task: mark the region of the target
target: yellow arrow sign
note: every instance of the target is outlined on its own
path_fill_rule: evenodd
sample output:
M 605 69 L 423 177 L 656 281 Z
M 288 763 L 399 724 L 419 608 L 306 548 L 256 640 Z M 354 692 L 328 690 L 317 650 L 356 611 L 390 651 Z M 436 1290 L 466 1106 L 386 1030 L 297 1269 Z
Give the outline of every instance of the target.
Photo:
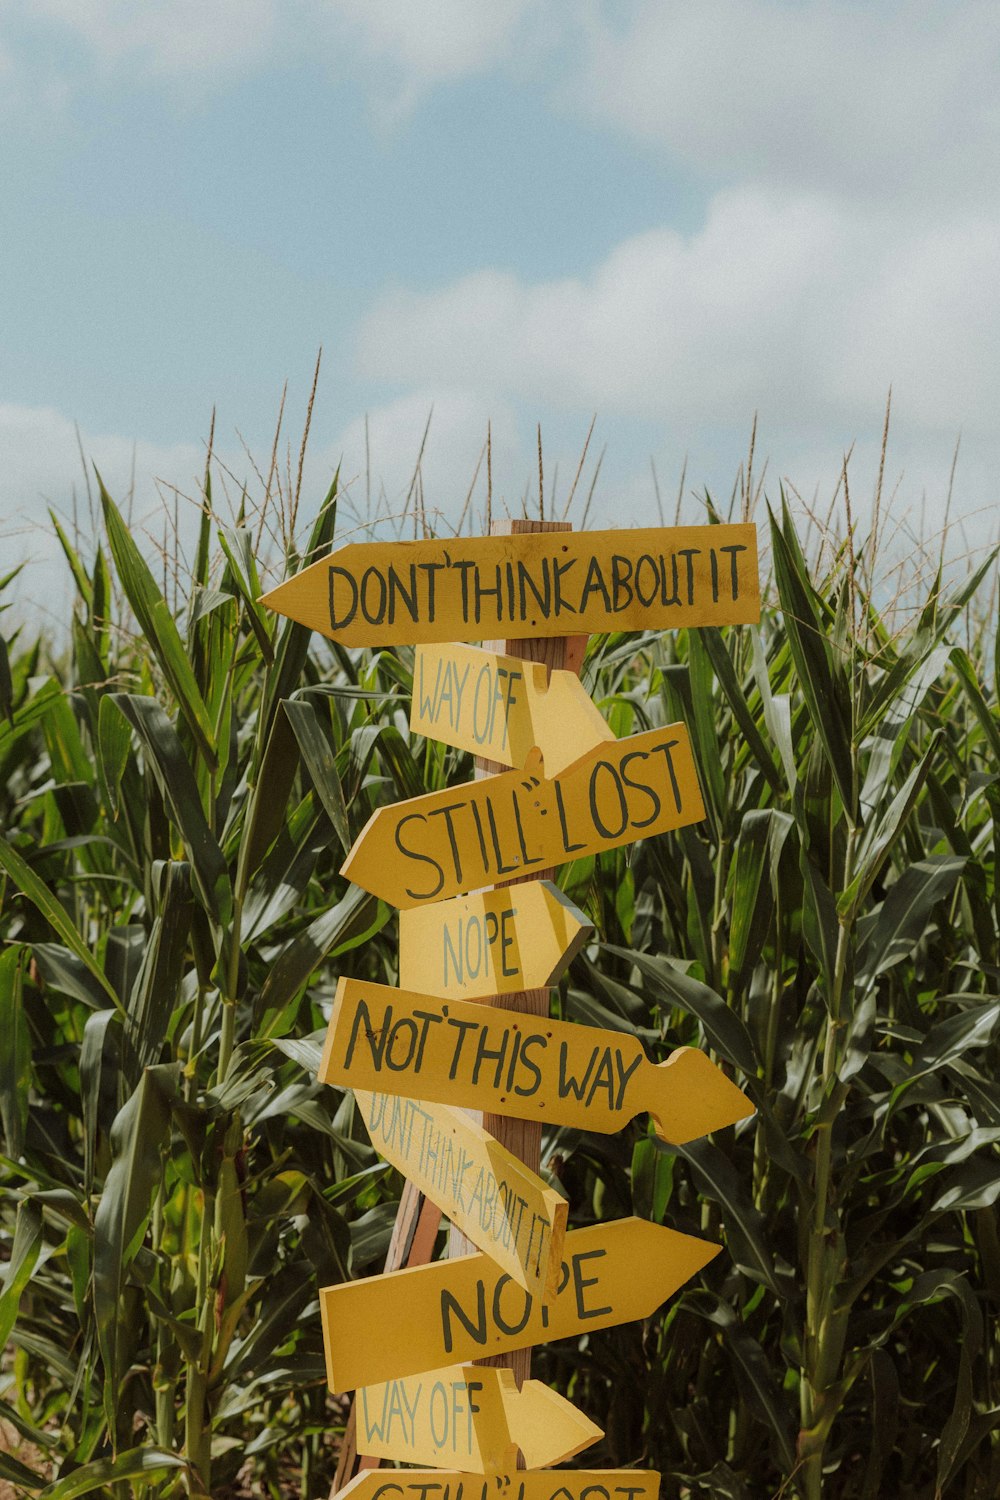
M 493 1355 L 644 1318 L 715 1256 L 722 1247 L 634 1217 L 581 1229 L 567 1233 L 557 1296 L 551 1306 L 540 1303 L 481 1253 L 320 1289 L 321 1307 L 329 1386 L 334 1393 L 441 1368 L 448 1363 Z
M 455 999 L 442 1005 L 437 999 L 355 979 L 340 978 L 318 1075 L 326 1083 L 431 1099 L 457 1106 L 611 1134 L 643 1110 L 651 1113 L 659 1136 L 679 1145 L 751 1116 L 755 1110 L 745 1094 L 698 1048 L 679 1048 L 662 1065 L 649 1062 L 638 1037 Z
M 486 997 L 554 986 L 566 967 L 594 932 L 584 914 L 550 881 L 530 881 L 401 911 L 399 915 L 399 953 L 400 983 L 405 989 L 441 997 Z
M 470 1366 L 454 1366 L 359 1389 L 357 1397 L 357 1447 L 360 1454 L 415 1463 L 431 1463 L 462 1467 L 478 1474 L 501 1470 L 510 1459 L 511 1446 L 521 1451 L 527 1469 L 538 1469 L 563 1461 L 599 1440 L 604 1432 L 570 1402 L 538 1380 L 527 1380 L 519 1392 L 512 1370 Z
M 388 1094 L 355 1090 L 355 1095 L 374 1147 L 428 1196 L 467 1237 L 525 1288 L 543 1300 L 551 1301 L 555 1293 L 568 1209 L 566 1201 L 465 1113 L 447 1106 Z
M 410 727 L 413 731 L 504 765 L 523 767 L 534 746 L 541 750 L 547 776 L 558 775 L 596 746 L 616 738 L 574 672 L 557 670 L 550 673 L 545 664 L 513 658 L 469 645 L 452 643 L 418 646 L 415 651 Z
M 679 723 L 603 745 L 556 779 L 547 779 L 534 752 L 524 771 L 509 771 L 378 809 L 365 825 L 341 870 L 349 879 L 400 909 L 440 900 L 521 874 L 610 850 L 656 834 L 700 821 L 704 810 L 686 727 Z
M 345 645 L 383 645 L 438 641 L 516 638 L 758 622 L 760 613 L 756 534 L 754 525 L 712 525 L 663 529 L 547 533 L 402 542 L 349 544 L 264 595 L 263 604 Z
M 386 1469 L 362 1471 L 338 1493 L 336 1500 L 659 1500 L 660 1476 L 656 1471 L 622 1470 L 557 1470 L 513 1471 L 482 1476 L 466 1472 L 451 1472 L 434 1469 Z

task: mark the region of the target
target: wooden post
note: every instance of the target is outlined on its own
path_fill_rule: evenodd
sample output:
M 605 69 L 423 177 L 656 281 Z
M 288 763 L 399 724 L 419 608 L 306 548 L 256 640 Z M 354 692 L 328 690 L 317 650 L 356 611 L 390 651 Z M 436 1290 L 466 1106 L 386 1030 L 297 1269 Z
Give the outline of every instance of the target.
M 507 640 L 483 642 L 486 648 L 518 659 L 544 663 L 550 670 L 565 669 L 579 672 L 586 643 L 586 636 Z M 475 1113 L 492 1136 L 536 1173 L 540 1166 L 541 1123 L 506 1116 Z M 544 988 L 505 995 L 497 1003 L 509 1010 L 537 1016 L 548 1015 L 550 990 Z M 526 533 L 572 531 L 571 523 L 519 519 L 493 523 L 490 535 L 522 535 Z M 529 1348 L 497 1356 L 486 1357 L 476 1363 L 512 1368 L 519 1388 L 530 1375 L 531 1352 Z M 452 1226 L 449 1232 L 449 1255 L 453 1257 L 475 1252 L 476 1246 Z M 476 776 L 492 775 L 507 768 L 492 761 L 476 758 Z M 551 879 L 555 872 L 551 870 L 533 871 L 503 884 L 517 884 L 527 880 Z

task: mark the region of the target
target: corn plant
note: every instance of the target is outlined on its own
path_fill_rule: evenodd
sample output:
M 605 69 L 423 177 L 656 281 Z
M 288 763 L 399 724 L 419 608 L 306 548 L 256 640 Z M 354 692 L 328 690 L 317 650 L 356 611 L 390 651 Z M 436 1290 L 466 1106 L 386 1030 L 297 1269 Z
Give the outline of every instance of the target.
M 598 930 L 553 999 L 563 1016 L 636 1033 L 655 1057 L 684 1042 L 706 1048 L 754 1098 L 756 1119 L 686 1149 L 665 1146 L 639 1121 L 613 1138 L 560 1129 L 545 1138 L 545 1168 L 567 1191 L 576 1225 L 633 1212 L 724 1242 L 726 1252 L 652 1320 L 539 1350 L 535 1366 L 606 1427 L 604 1442 L 578 1461 L 659 1466 L 665 1497 L 991 1498 L 1000 1491 L 997 1370 L 1000 924 L 996 866 L 1000 725 L 987 560 L 950 594 L 932 580 L 921 612 L 900 626 L 880 601 L 873 556 L 849 534 L 824 564 L 808 561 L 785 505 L 769 521 L 773 584 L 761 628 L 592 639 L 584 679 L 618 735 L 683 717 L 691 734 L 708 812 L 704 824 L 564 868 L 558 878 Z M 341 858 L 373 808 L 471 775 L 468 758 L 409 734 L 410 653 L 344 651 L 260 609 L 260 523 L 244 501 L 228 526 L 216 519 L 207 471 L 191 577 L 175 597 L 155 578 L 118 507 L 101 486 L 103 534 L 86 548 L 56 524 L 76 593 L 69 650 L 19 636 L 0 645 L 0 1116 L 3 1138 L 0 1419 L 26 1446 L 0 1456 L 0 1478 L 42 1495 L 327 1494 L 344 1410 L 325 1392 L 317 1286 L 380 1269 L 402 1183 L 373 1153 L 348 1095 L 313 1081 L 319 1043 L 338 973 L 397 980 L 388 910 L 340 878 Z M 284 525 L 278 573 L 292 573 L 333 544 L 339 495 L 335 483 L 300 549 Z

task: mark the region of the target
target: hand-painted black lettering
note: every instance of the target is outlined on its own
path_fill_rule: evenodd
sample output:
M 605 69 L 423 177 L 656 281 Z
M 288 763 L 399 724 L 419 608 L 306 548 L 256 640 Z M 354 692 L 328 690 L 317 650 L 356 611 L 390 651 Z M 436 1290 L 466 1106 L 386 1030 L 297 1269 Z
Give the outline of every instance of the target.
M 632 569 L 632 563 L 629 557 L 615 553 L 612 557 L 612 606 L 613 612 L 620 612 L 628 607 L 633 597 L 633 590 L 631 585 Z
M 416 623 L 418 619 L 417 584 L 416 565 L 412 563 L 409 568 L 409 590 L 408 592 L 399 573 L 394 565 L 390 564 L 388 571 L 388 621 L 391 625 L 396 620 L 397 597 L 402 599 L 411 621 Z
M 654 823 L 659 816 L 662 804 L 659 796 L 651 786 L 630 776 L 629 768 L 634 761 L 642 762 L 650 758 L 647 751 L 632 751 L 624 756 L 620 763 L 620 773 L 624 784 L 632 790 L 639 792 L 648 797 L 653 809 L 649 817 L 641 819 L 636 816 L 634 808 L 631 813 L 631 825 L 633 829 L 643 829 Z
M 407 858 L 431 865 L 437 871 L 438 879 L 431 889 L 424 891 L 418 891 L 405 886 L 406 893 L 412 900 L 430 900 L 440 892 L 444 884 L 444 869 L 436 859 L 429 855 L 421 853 L 407 846 L 403 841 L 403 828 L 413 821 L 426 822 L 425 814 L 412 813 L 403 816 L 395 826 L 394 841 L 397 850 Z
M 679 786 L 672 758 L 671 751 L 678 744 L 678 740 L 672 739 L 653 747 L 648 754 L 653 755 L 659 753 L 663 754 L 665 760 L 670 781 L 676 810 L 678 814 L 682 809 L 682 800 Z
M 356 580 L 347 569 L 331 564 L 328 571 L 328 585 L 330 624 L 331 630 L 343 629 L 353 621 L 357 610 L 358 598 L 358 589 Z M 351 600 L 344 613 L 338 617 L 335 599 L 335 575 L 345 580 L 350 590 Z
M 627 799 L 616 767 L 613 762 L 598 759 L 591 769 L 589 785 L 589 801 L 591 817 L 595 829 L 603 838 L 615 840 L 621 837 L 628 825 L 629 815 Z M 618 797 L 620 821 L 617 827 L 605 822 L 601 814 L 598 804 L 599 781 L 602 771 L 609 774 Z
M 581 1268 L 584 1261 L 604 1258 L 608 1252 L 604 1248 L 596 1250 L 583 1252 L 577 1252 L 572 1255 L 572 1272 L 577 1315 L 582 1320 L 606 1316 L 613 1312 L 611 1305 L 600 1307 L 586 1307 L 584 1298 L 585 1288 L 599 1284 L 600 1277 L 583 1277 Z
M 381 624 L 385 617 L 387 602 L 387 584 L 385 575 L 376 566 L 369 566 L 362 575 L 360 586 L 360 605 L 363 616 L 368 623 L 375 625 Z M 376 603 L 372 605 L 372 579 L 376 586 L 374 592 Z
M 521 1333 L 528 1323 L 532 1309 L 532 1298 L 530 1293 L 515 1284 L 509 1275 L 505 1274 L 498 1279 L 494 1288 L 492 1303 L 492 1314 L 494 1323 L 505 1336 L 514 1337 Z M 512 1295 L 516 1298 L 520 1295 L 524 1300 L 520 1312 L 509 1322 L 504 1314 L 502 1304 L 503 1292 L 507 1286 L 513 1287 Z
M 455 876 L 456 880 L 461 881 L 463 877 L 461 854 L 454 828 L 452 815 L 463 808 L 466 804 L 461 801 L 434 809 L 427 814 L 427 818 L 438 817 L 444 817 L 451 852 Z
M 554 793 L 558 812 L 564 852 L 568 854 L 584 847 L 582 842 L 571 842 L 568 829 L 563 797 L 562 784 L 557 780 L 554 783 Z
M 427 573 L 427 617 L 428 623 L 434 623 L 435 617 L 435 574 L 447 566 L 444 562 L 426 562 L 418 564 L 420 569 Z
M 528 1056 L 528 1047 L 536 1047 L 544 1050 L 547 1046 L 547 1040 L 544 1035 L 537 1033 L 527 1036 L 522 1043 L 520 1057 L 522 1068 L 526 1068 L 533 1077 L 533 1081 L 527 1085 L 515 1084 L 513 1092 L 521 1097 L 531 1097 L 538 1092 L 542 1082 L 542 1071 L 538 1064 Z
M 546 619 L 550 616 L 552 591 L 548 557 L 543 557 L 541 561 L 542 575 L 542 586 L 540 590 L 531 575 L 528 565 L 521 560 L 517 560 L 517 573 L 519 593 L 519 617 L 523 622 L 529 617 L 526 596 L 528 589 L 534 597 L 536 606 L 541 615 Z
M 731 588 L 733 602 L 739 599 L 739 571 L 737 559 L 739 553 L 746 551 L 747 547 L 743 544 L 734 544 L 718 549 L 724 554 L 730 554 L 731 564 Z
M 472 1340 L 479 1345 L 486 1345 L 488 1332 L 485 1283 L 480 1278 L 476 1284 L 476 1309 L 472 1319 L 468 1316 L 455 1295 L 446 1289 L 442 1290 L 440 1300 L 440 1312 L 443 1340 L 445 1352 L 450 1354 L 454 1347 L 452 1316 L 456 1317 Z
M 364 998 L 358 998 L 344 1060 L 345 1071 L 350 1068 L 359 1035 L 363 1035 L 369 1046 L 372 1064 L 377 1071 L 381 1071 L 386 1044 L 393 1013 L 392 1006 L 387 1006 L 383 1016 L 376 1024 Z

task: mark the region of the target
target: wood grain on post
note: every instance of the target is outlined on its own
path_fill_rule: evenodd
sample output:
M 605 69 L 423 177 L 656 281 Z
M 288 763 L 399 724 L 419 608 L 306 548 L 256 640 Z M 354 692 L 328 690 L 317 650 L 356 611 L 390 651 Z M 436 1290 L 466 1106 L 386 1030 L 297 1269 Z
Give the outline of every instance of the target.
M 587 637 L 549 637 L 484 642 L 485 648 L 519 659 L 544 663 L 550 670 L 565 669 L 579 673 Z M 475 1116 L 492 1136 L 536 1173 L 540 1169 L 541 1123 L 477 1112 Z M 543 988 L 507 994 L 496 1002 L 508 1010 L 536 1016 L 548 1016 L 550 989 Z M 571 531 L 571 523 L 520 519 L 492 523 L 491 535 L 522 535 L 526 533 Z M 519 1387 L 530 1376 L 531 1352 L 529 1348 L 501 1355 L 486 1357 L 476 1363 L 512 1368 Z M 453 1257 L 474 1253 L 478 1248 L 452 1225 L 449 1232 L 449 1255 Z M 529 880 L 552 879 L 555 870 L 536 870 L 503 883 L 513 885 Z M 507 768 L 491 761 L 476 758 L 476 776 L 492 775 Z

